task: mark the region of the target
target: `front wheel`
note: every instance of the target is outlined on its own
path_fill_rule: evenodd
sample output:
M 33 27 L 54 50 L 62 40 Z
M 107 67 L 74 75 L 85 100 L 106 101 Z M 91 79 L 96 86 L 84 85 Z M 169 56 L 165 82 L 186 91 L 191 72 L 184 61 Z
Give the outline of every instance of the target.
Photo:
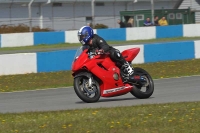
M 141 68 L 136 68 L 138 67 L 134 68 L 134 71 L 135 75 L 139 75 L 143 77 L 146 81 L 145 83 L 141 85 L 142 84 L 133 84 L 134 86 L 131 92 L 130 93 L 137 98 L 142 99 L 148 98 L 153 94 L 154 90 L 154 83 L 152 78 L 148 72 Z
M 74 80 L 74 89 L 78 97 L 83 101 L 88 103 L 97 102 L 99 100 L 100 96 L 100 90 L 98 82 L 94 80 L 92 85 L 93 86 L 89 87 L 89 78 L 85 76 L 79 76 L 81 77 L 76 77 Z

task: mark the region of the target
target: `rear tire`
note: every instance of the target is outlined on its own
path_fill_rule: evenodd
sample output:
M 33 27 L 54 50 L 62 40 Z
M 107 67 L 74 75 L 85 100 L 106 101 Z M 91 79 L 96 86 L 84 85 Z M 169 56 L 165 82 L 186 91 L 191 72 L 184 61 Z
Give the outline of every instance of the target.
M 94 82 L 93 89 L 93 90 L 91 89 L 89 90 L 87 86 L 86 88 L 85 85 L 87 85 L 87 82 L 89 78 L 84 76 L 79 76 L 81 77 L 76 77 L 74 80 L 74 89 L 78 97 L 83 101 L 89 103 L 97 102 L 99 100 L 100 96 L 100 90 L 99 85 L 97 81 L 92 81 Z M 84 90 L 86 89 L 91 92 L 93 91 L 94 93 L 93 92 L 94 96 L 93 97 L 89 97 L 92 96 Z M 85 81 L 86 83 L 84 83 Z
M 137 98 L 141 99 L 145 99 L 148 98 L 153 94 L 154 90 L 154 83 L 152 78 L 148 72 L 141 68 L 136 68 L 138 67 L 134 68 L 135 75 L 140 75 L 146 77 L 146 80 L 148 80 L 148 84 L 146 86 L 142 86 L 137 84 L 138 85 L 133 84 L 134 87 L 133 88 L 131 92 L 130 93 Z M 146 87 L 146 91 L 145 92 L 141 91 L 142 87 Z

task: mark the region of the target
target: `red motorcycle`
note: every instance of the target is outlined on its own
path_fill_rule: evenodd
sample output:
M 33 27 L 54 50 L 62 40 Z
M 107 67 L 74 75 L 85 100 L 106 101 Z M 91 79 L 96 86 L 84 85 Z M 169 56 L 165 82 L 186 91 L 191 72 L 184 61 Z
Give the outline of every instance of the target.
M 110 59 L 109 54 L 104 53 L 102 54 L 97 54 L 94 52 L 89 51 L 88 49 L 84 50 L 83 51 L 81 46 L 77 51 L 75 55 L 75 58 L 72 64 L 72 69 L 73 73 L 72 74 L 74 78 L 74 89 L 78 97 L 83 101 L 89 103 L 96 102 L 98 101 L 100 97 L 111 97 L 118 96 L 126 94 L 130 92 L 131 94 L 137 98 L 142 99 L 148 98 L 153 94 L 154 90 L 154 83 L 152 79 L 152 78 L 148 72 L 141 68 L 135 67 L 134 70 L 134 78 L 136 79 L 130 80 L 128 81 L 130 82 L 124 82 L 124 77 L 125 73 Z M 140 48 L 132 48 L 130 49 L 124 50 L 122 53 L 123 57 L 125 58 L 127 62 L 131 63 L 134 58 L 136 57 L 140 50 Z M 138 77 L 137 80 L 135 77 Z M 144 90 L 143 92 L 143 88 L 145 88 Z

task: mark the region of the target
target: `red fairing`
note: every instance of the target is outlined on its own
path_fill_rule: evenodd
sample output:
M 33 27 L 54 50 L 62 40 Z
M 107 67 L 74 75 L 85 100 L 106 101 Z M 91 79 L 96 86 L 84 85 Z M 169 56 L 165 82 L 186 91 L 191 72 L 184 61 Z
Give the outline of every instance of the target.
M 72 64 L 72 71 L 75 72 L 81 69 L 84 65 L 84 64 L 88 59 L 88 57 L 87 50 L 84 50 L 81 55 L 77 58 L 75 60 Z
M 93 74 L 94 75 L 99 79 L 102 81 L 99 83 L 100 87 L 101 95 L 103 97 L 108 97 L 126 94 L 126 93 L 130 92 L 133 87 L 132 86 L 128 84 L 124 84 L 122 81 L 121 75 L 120 74 L 120 70 L 110 58 L 109 55 L 106 54 L 94 56 L 92 59 L 88 58 L 88 54 L 86 53 L 87 52 L 86 50 L 74 61 L 72 66 L 73 76 L 82 70 L 86 70 Z M 138 53 L 140 49 L 138 48 L 132 48 L 134 49 L 129 49 L 122 52 L 123 56 L 127 56 L 127 58 L 124 58 L 128 61 L 132 61 Z
M 140 48 L 133 48 L 125 50 L 122 52 L 123 57 L 125 57 L 125 58 L 128 62 L 132 62 L 132 60 L 136 57 L 140 50 Z

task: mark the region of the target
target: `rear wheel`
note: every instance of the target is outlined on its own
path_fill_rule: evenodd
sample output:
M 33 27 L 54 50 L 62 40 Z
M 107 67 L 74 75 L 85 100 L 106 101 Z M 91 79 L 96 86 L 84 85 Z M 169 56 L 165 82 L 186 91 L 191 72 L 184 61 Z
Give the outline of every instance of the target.
M 132 85 L 134 86 L 131 92 L 130 93 L 137 98 L 142 99 L 148 98 L 153 94 L 154 90 L 154 83 L 152 78 L 148 72 L 141 68 L 136 68 L 138 67 L 134 68 L 135 75 L 134 73 L 134 75 L 142 76 L 145 80 L 146 81 L 142 83 L 144 84 L 140 84 L 138 83 Z
M 98 82 L 94 80 L 93 82 L 94 82 L 90 88 L 89 85 L 89 78 L 85 76 L 79 76 L 81 77 L 76 77 L 74 80 L 74 89 L 78 97 L 83 101 L 88 103 L 97 102 L 99 100 L 100 96 L 100 90 Z

